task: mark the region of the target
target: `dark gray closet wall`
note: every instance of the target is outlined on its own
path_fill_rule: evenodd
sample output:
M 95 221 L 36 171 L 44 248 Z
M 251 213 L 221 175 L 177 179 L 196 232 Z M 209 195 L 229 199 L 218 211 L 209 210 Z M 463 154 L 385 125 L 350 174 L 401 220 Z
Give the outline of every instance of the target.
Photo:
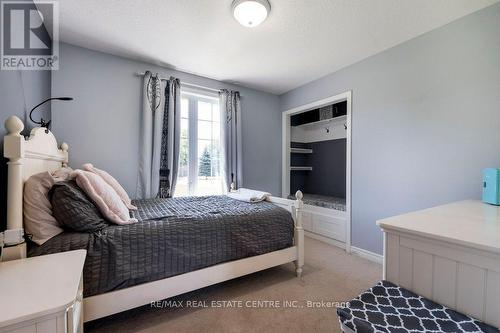
M 290 194 L 294 194 L 298 190 L 307 193 L 346 198 L 346 139 L 331 140 L 308 143 L 302 143 L 292 142 L 291 146 L 299 148 L 312 148 L 313 154 L 291 154 L 291 166 L 311 166 L 313 171 L 291 171 L 290 178 Z

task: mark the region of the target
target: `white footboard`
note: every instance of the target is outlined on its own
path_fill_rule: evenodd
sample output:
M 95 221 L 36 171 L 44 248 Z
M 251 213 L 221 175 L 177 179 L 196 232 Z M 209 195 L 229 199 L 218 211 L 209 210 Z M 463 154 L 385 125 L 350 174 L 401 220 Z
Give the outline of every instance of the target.
M 267 201 L 271 202 L 286 209 L 290 211 L 294 220 L 295 226 L 294 240 L 294 244 L 297 250 L 297 258 L 295 262 L 297 276 L 301 277 L 303 271 L 304 261 L 304 231 L 302 223 L 303 200 L 303 194 L 300 190 L 295 193 L 296 200 L 285 199 L 278 197 L 270 197 Z
M 294 246 L 284 249 L 260 255 L 228 262 L 168 278 L 85 298 L 84 303 L 84 318 L 85 322 L 160 300 L 245 275 L 276 266 L 291 262 L 295 263 L 297 277 L 302 276 L 304 261 L 304 231 L 302 227 L 302 217 L 303 197 L 302 192 L 297 191 L 295 200 L 286 199 L 277 197 L 269 197 L 267 201 L 284 208 L 291 212 L 295 225 Z

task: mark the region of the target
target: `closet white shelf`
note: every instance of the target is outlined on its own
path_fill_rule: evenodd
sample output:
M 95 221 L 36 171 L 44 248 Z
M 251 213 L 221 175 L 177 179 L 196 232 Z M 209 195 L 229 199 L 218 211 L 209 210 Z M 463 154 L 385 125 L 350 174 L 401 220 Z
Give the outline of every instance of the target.
M 295 126 L 298 128 L 310 129 L 326 125 L 333 123 L 342 122 L 346 123 L 347 121 L 347 117 L 345 114 L 344 116 L 340 116 L 332 118 L 321 120 L 315 122 L 307 123 L 301 125 Z
M 309 154 L 313 153 L 313 151 L 312 149 L 302 148 L 291 148 L 291 153 Z
M 291 166 L 290 169 L 292 171 L 312 171 L 312 167 L 304 166 Z

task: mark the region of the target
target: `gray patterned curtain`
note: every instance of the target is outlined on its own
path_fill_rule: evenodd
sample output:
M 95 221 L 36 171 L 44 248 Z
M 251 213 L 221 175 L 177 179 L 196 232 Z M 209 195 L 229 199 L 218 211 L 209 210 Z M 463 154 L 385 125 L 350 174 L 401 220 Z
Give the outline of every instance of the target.
M 166 82 L 165 93 L 165 98 L 161 144 L 161 152 L 159 174 L 159 184 L 158 197 L 163 198 L 168 198 L 173 196 L 175 191 L 178 170 L 179 160 L 180 138 L 180 80 L 172 77 Z
M 241 110 L 240 95 L 238 91 L 224 90 L 219 91 L 219 100 L 221 111 L 221 131 L 223 159 L 225 185 L 228 190 L 232 182 L 234 183 L 236 189 L 242 186 L 242 151 L 241 128 Z
M 140 141 L 138 178 L 136 192 L 136 198 L 143 199 L 156 197 L 159 185 L 159 178 L 161 140 L 163 117 L 163 109 L 161 106 L 162 101 L 161 94 L 161 80 L 157 72 L 155 75 L 148 71 L 144 74 L 143 87 L 143 102 L 141 116 L 141 128 Z

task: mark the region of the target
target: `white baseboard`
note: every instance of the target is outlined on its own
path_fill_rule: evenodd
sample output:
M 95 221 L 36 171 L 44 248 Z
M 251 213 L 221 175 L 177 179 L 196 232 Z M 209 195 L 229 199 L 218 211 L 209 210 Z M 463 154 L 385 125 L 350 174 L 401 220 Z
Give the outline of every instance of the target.
M 304 233 L 305 236 L 308 237 L 321 241 L 330 245 L 332 245 L 340 248 L 345 250 L 346 247 L 344 242 L 339 241 L 320 235 L 310 232 L 305 230 Z
M 363 249 L 357 247 L 351 246 L 351 254 L 364 258 L 368 260 L 379 264 L 383 264 L 383 256 L 379 254 Z M 340 248 L 345 250 L 346 248 L 345 243 L 323 236 L 310 232 L 304 230 L 304 236 L 309 237 Z
M 383 264 L 383 256 L 379 254 L 363 249 L 353 246 L 351 246 L 351 250 L 352 254 L 353 254 L 371 261 L 379 264 Z

